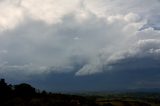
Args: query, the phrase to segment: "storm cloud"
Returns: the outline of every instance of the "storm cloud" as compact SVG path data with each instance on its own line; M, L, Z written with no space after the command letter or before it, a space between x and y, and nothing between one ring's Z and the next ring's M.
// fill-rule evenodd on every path
M160 69L160 30L160 12L159 14L160 6L160 1L158 0L110 0L69 0L71 1L63 0L0 0L0 72L1 76L16 78L17 74L23 79L33 75L47 75L50 73L72 73L76 76L93 75L91 74L113 72L125 70L129 71L132 70L137 70Z

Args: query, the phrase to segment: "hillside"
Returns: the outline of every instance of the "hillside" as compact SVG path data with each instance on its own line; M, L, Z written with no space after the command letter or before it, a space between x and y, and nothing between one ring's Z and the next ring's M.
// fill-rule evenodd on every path
M60 94L43 91L41 91L35 88L28 84L24 83L16 85L7 84L4 79L1 79L0 82L0 106L160 106L160 94L156 93L115 93L105 94L107 93L100 94L96 93L92 93L92 95L87 94L83 95L79 94Z

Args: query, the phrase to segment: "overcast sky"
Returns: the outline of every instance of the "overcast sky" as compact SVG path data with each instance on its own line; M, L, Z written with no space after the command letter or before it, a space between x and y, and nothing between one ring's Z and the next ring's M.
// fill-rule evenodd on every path
M28 82L33 84L38 87L51 90L57 89L64 90L101 90L121 88L160 88L160 8L160 0L0 0L0 76L5 78L12 82Z

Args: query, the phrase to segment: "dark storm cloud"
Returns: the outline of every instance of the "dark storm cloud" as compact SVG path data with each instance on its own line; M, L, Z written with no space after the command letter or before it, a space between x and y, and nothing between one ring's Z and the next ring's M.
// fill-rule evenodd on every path
M109 81L108 83L116 81L118 77L122 78L121 82L125 81L122 76L126 74L126 76L130 76L130 74L135 72L135 78L133 78L133 82L135 83L143 79L152 82L148 79L148 75L145 71L153 74L152 78L155 74L159 75L157 70L159 70L160 44L159 15L160 5L159 0L129 0L131 1L125 0L123 1L119 0L115 1L107 0L69 0L71 1L63 0L56 1L54 0L12 0L1 0L0 3L0 74L10 79L25 80L33 80L33 76L46 76L47 78L55 83L54 74L60 80L61 77L65 78L65 75L70 75L67 84L73 80L73 84L82 80L88 77L95 80L104 82L102 81ZM101 73L105 73L106 79L97 79ZM93 78L89 76L94 74L97 74ZM64 85L63 80L60 86ZM17 75L22 76L17 79ZM141 79L137 75L142 75ZM91 80L87 80L86 85ZM108 74L113 72L115 75ZM130 83L128 82L123 84L126 85ZM93 84L95 88L97 83ZM49 77L50 73L52 77ZM136 76L138 77L136 81ZM156 71L149 71L154 70Z

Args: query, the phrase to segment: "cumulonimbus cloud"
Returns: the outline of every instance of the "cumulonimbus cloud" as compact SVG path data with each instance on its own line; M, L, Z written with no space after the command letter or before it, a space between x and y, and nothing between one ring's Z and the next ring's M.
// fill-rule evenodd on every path
M54 0L0 0L0 66L2 74L18 72L27 75L54 72L67 72L74 71L76 75L85 75L92 74L114 69L112 65L122 61L122 60L147 56L154 58L159 55L160 51L159 41L160 43L160 31L158 30L159 26L159 16L160 4L158 0L129 0L119 0L115 1L107 0L69 0L71 1L63 0L58 1Z

